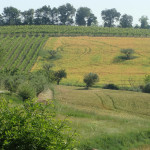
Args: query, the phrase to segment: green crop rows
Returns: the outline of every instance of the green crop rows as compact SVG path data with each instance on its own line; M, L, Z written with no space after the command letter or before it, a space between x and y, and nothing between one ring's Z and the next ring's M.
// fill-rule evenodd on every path
M125 28L117 28L113 27L113 28L96 27L92 27L74 26L63 26L45 25L41 25L37 26L35 25L27 26L29 25L26 25L22 26L0 26L0 35L3 36L7 35L9 33L11 36L16 35L20 35L20 32L23 37L27 32L29 35L30 36L34 35L36 36L40 35L42 36L46 34L46 35L51 36L86 36L84 35L91 36L125 36L138 37L143 36L145 37L150 36L150 30L148 29L143 29Z
M10 34L5 35L7 36L1 36L0 39L0 60L0 69L8 68L6 69L18 68L18 69L26 72L30 71L36 60L38 56L39 52L42 47L44 43L47 39L49 37L45 36L32 36L32 37L27 34L24 36L23 37L20 33L20 36L13 36Z

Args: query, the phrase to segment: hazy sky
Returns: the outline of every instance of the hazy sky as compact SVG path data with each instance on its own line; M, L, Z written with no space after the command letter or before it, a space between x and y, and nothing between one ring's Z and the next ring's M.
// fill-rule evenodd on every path
M134 24L140 23L138 21L141 16L144 15L148 16L150 20L150 0L0 0L0 13L2 13L4 7L12 6L22 11L27 10L30 8L36 9L41 7L45 5L50 5L51 8L60 6L61 5L68 3L72 4L76 9L82 6L91 8L92 12L97 16L99 23L100 24L102 24L101 15L100 15L102 10L107 9L116 8L121 14L125 14L125 13L133 16L134 20Z

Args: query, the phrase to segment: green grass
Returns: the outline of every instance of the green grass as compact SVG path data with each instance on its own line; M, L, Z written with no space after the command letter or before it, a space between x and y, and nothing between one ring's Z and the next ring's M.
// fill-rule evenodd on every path
M148 94L134 92L124 91L119 91L94 88L87 90L83 88L79 87L57 86L55 88L55 94L57 113L59 118L63 118L67 117L72 123L71 124L72 128L80 135L77 139L81 142L77 145L77 149L82 150L91 150L95 148L99 150L120 150L118 149L125 150L135 148L145 145L150 145L150 95Z

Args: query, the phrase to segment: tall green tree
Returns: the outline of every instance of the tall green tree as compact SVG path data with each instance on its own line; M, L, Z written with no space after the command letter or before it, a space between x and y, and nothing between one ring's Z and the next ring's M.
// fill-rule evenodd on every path
M96 25L97 23L97 17L92 13L91 13L87 21L87 26L91 26L92 24Z
M149 20L147 16L142 16L139 20L141 24L141 26L140 27L144 29L148 28L148 20Z
M5 7L3 12L3 16L4 22L6 25L17 25L21 24L20 13L20 12L17 8L11 7Z
M86 74L84 77L83 81L85 82L87 90L88 89L90 88L88 87L92 87L95 83L99 81L99 76L97 74L93 73L89 73L90 74Z
M77 10L76 19L76 24L80 26L91 26L92 23L96 23L97 21L97 17L95 17L93 13L92 13L90 8L86 7L81 7Z
M51 24L53 25L57 25L59 21L59 15L58 10L55 6L51 11Z
M101 14L102 18L104 22L104 27L113 27L115 22L115 21L119 21L120 15L122 15L118 12L116 12L118 11L114 8L110 9L107 9L102 11Z
M35 24L40 25L38 24L42 24L46 25L51 24L51 10L50 6L45 6L47 5L43 6L43 7L36 10L35 13Z
M71 4L67 3L66 5L63 5L58 8L60 23L60 24L65 25L70 25L74 23L73 18L75 14L76 10Z
M23 24L27 25L31 25L34 24L34 9L30 9L21 13L23 18Z
M133 19L134 18L130 15L125 14L123 15L122 16L120 20L120 24L122 28L128 28L132 27Z
M0 13L0 25L4 25L4 22L3 17Z

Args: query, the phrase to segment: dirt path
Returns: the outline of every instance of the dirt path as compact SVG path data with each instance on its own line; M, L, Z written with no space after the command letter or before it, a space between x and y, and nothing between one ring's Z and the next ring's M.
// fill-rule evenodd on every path
M46 103L48 99L49 100L52 100L53 98L53 94L52 90L48 89L49 90L43 91L43 92L39 94L38 98L38 102L41 102Z

